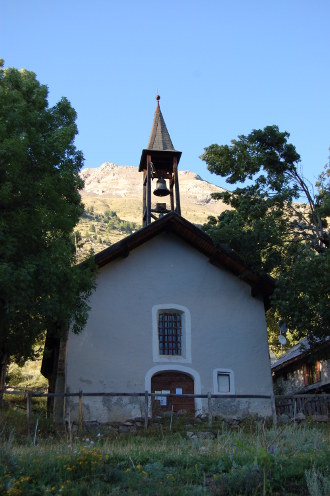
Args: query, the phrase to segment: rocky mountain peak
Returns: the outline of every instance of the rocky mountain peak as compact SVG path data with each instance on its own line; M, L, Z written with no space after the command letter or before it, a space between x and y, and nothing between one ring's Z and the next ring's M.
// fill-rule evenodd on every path
M106 162L95 168L87 168L81 171L81 176L85 182L85 186L82 195L95 196L106 198L134 198L139 201L142 195L142 174L138 172L138 168L134 166L118 165L110 162ZM179 171L179 178L181 201L181 205L188 204L203 205L210 204L219 205L219 202L215 202L211 197L211 193L223 191L221 188L205 181L197 174L191 171L186 170L184 171Z
M142 223L142 176L137 167L124 165L117 165L111 162L104 162L99 167L91 168L85 168L80 174L86 184L81 192L83 202L85 206L85 212L77 227L78 235L77 248L79 257L84 258L92 248L95 253L118 241L140 227ZM203 180L197 173L188 170L179 171L179 179L182 217L197 225L205 224L209 215L217 216L228 207L221 202L212 199L210 194L223 191L221 188ZM153 200L156 204L157 199L152 195Z

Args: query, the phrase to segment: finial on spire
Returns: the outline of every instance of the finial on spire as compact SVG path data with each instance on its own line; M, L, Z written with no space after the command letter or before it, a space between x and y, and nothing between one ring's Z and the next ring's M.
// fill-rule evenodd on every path
M157 106L159 106L160 95L159 95L157 90L156 98L157 102Z

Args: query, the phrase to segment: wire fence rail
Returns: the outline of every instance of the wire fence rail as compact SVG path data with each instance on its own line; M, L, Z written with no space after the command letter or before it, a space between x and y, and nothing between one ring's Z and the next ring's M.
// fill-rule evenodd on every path
M144 397L144 424L145 430L147 430L151 413L151 409L149 399L159 399L159 397L175 398L179 397L182 398L207 399L207 413L209 426L212 426L213 417L212 408L212 399L266 399L275 403L276 409L273 413L273 423L276 424L277 416L284 414L295 420L298 413L302 413L306 415L320 414L329 417L330 401L330 394L282 395L246 395L212 394L209 392L206 394L195 394L151 393L147 391L142 393L112 392L85 392L81 391L73 393L50 393L32 389L18 390L9 388L0 391L0 396L4 394L22 396L26 399L26 411L28 434L30 431L32 413L32 398L78 398L78 427L80 432L82 428L83 418L83 397Z

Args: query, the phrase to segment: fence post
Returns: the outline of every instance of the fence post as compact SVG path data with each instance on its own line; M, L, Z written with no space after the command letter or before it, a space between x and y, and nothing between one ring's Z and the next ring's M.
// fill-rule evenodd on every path
M30 433L31 416L32 410L32 393L29 391L27 391L27 401L26 405L27 413L27 434L29 437Z
M211 399L211 394L212 393L208 392L208 423L211 428L212 424L212 416Z
M79 435L81 435L82 429L82 399L83 393L80 389L79 393L78 406L78 429Z
M146 389L145 394L145 431L149 430L148 429L148 402L149 404L148 397L148 392Z
M272 390L271 397L271 407L272 415L273 425L276 426L277 424L277 418L276 409L275 396Z

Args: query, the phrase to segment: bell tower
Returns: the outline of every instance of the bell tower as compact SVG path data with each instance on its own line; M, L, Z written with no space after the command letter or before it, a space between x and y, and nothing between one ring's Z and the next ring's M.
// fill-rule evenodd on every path
M149 225L152 221L152 219L156 220L172 210L181 215L178 175L178 164L181 156L181 152L174 149L173 145L164 120L159 104L160 96L156 95L157 105L149 141L147 149L143 149L140 162L139 172L143 172L143 226ZM151 198L152 183L153 179L157 179L153 193L157 197L164 197L169 196L170 202L169 209L165 203L156 203L153 207Z

